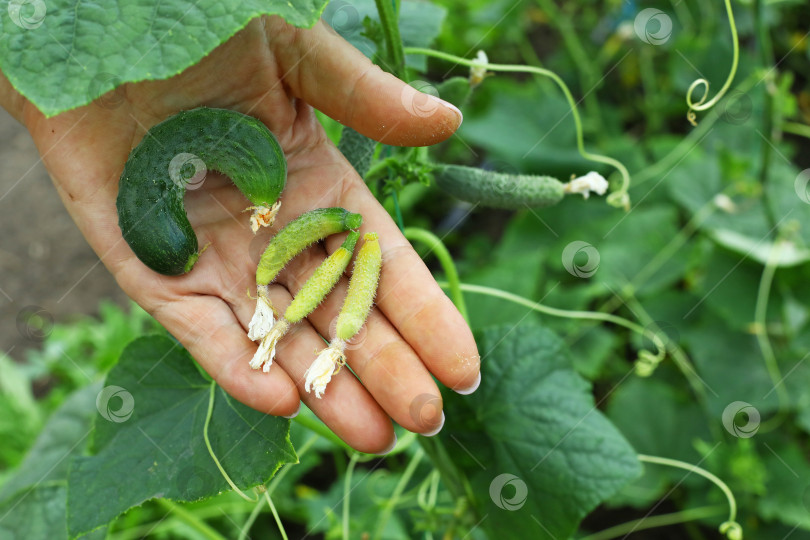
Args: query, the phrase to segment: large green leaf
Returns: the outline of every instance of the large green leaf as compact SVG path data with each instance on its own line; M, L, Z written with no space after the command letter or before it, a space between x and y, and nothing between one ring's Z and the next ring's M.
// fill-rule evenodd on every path
M630 445L594 405L589 384L574 371L565 346L552 332L535 324L489 328L478 335L478 345L482 355L482 384L473 397L445 395L447 422L440 435L455 463L470 480L482 526L491 532L493 538L501 538L506 530L512 538L557 539L570 537L583 517L601 502L639 474L640 466Z
M21 464L0 488L0 538L47 538L57 540L67 538L66 519L67 483L67 471L71 456L80 454L86 446L91 429L92 418L96 412L94 403L101 386L97 384L83 388L71 395L51 417ZM98 531L89 537L104 537L103 531Z
M327 0L300 0L293 2L282 0L175 0L160 2L144 0L119 0L102 4L61 0L30 0L25 2L1 0L0 9L0 68L15 88L49 116L86 104L121 83L168 78L193 65L242 28L252 19L264 14L277 14L295 26L311 26L318 18Z
M120 360L107 377L105 389L97 403L101 416L97 418L93 450L96 455L74 459L69 472L68 529L73 537L107 523L126 510L154 498L167 498L178 501L192 501L212 496L229 488L206 449L203 434L213 384L203 377L188 354L168 337L153 336L137 339L126 348ZM289 420L266 415L240 404L216 387L208 432L213 451L235 484L244 490L266 482L283 463L293 462L297 459L289 439Z
M379 24L379 17L374 0L334 0L324 10L323 17L341 36L370 58L374 57L378 50L378 44L368 37L363 22L366 17ZM400 3L398 26L403 45L407 47L429 47L439 33L446 14L446 10L430 2L405 0ZM420 71L427 69L425 56L407 55L406 64Z
M705 417L699 405L686 392L678 391L675 385L667 384L655 378L644 379L634 377L624 382L612 393L606 413L638 451L646 454L659 455L688 462L699 462L702 456L693 448L695 440L711 440L711 435L705 422L699 422ZM611 501L640 506L649 505L662 496L666 487L684 481L682 471L663 467L648 467L643 476L629 485ZM702 483L703 479L690 479Z

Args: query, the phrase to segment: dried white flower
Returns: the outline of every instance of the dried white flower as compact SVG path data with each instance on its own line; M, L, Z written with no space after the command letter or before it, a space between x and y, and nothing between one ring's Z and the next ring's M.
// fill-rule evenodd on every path
M257 303L255 312L249 324L248 338L254 341L262 340L271 330L275 322L275 313L268 295L268 286L264 285L260 285L257 289Z
M279 210L281 205L279 200L270 207L264 206L258 206L250 207L246 210L252 210L250 221L251 230L255 233L262 227L267 227L272 225Z
M307 392L314 391L317 398L321 397L332 377L346 362L344 351L346 345L344 341L335 338L326 349L322 350L305 374L306 379L305 384L305 389Z
M474 87L478 85L483 81L486 76L486 67L480 67L476 66L470 68L469 82L471 87ZM488 58L486 54L483 50L479 50L475 59L476 62L484 63L488 63Z
M275 358L276 352L276 346L278 342L286 333L291 323L282 318L275 323L270 331L262 340L253 358L250 363L250 367L254 369L262 368L264 372L268 372Z
M564 185L564 192L570 194L574 194L578 193L582 194L584 199L588 199L591 191L599 195L604 195L609 186L607 180L597 172L591 171L585 175L574 179Z
M719 193L714 197L713 201L716 207L723 211L727 213L732 214L737 212L737 206L731 198L727 195L723 193Z

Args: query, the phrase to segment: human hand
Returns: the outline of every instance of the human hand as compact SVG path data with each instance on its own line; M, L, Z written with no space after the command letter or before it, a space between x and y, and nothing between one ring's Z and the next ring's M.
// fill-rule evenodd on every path
M437 143L451 135L461 121L457 111L432 101L433 114L417 116L410 105L431 99L379 69L322 23L306 30L291 27L275 16L257 19L193 67L168 80L129 84L115 94L122 100L113 108L93 104L47 119L0 77L0 100L29 129L64 204L94 250L116 278L122 289L167 328L230 395L255 409L274 415L295 415L301 398L341 439L362 452L383 452L394 441L391 418L407 429L425 434L436 430L444 420L436 408L441 396L430 374L451 388L464 389L478 384L479 369L477 350L469 328L411 247L359 177L325 135L310 105L368 136L387 144L416 146ZM344 369L334 377L322 399L303 391L304 373L321 348L346 292L345 278L320 307L279 343L275 366L266 374L249 368L256 346L245 334L256 303L244 291L254 288L259 249L242 211L249 203L228 179L210 172L200 188L186 193L186 208L201 245L211 244L188 275L169 277L157 274L139 261L121 236L115 204L119 177L131 149L140 141L147 129L178 111L203 105L233 109L261 119L278 137L288 160L288 179L273 232L305 210L336 205L364 215L363 230L379 233L384 263L375 307L367 322L361 346L347 350L348 362L361 381ZM307 250L285 269L271 288L270 299L282 311L325 256L340 246L341 236ZM437 413L429 416L417 408L424 403Z

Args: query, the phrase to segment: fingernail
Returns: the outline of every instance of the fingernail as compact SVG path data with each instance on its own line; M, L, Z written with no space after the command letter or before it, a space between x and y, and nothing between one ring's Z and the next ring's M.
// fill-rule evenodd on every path
M466 388L456 389L452 389L457 393L461 395L467 395L471 394L477 390L480 385L481 381L481 373L479 369L477 377L473 384Z
M424 433L420 434L426 437L431 437L437 435L442 429L445 423L446 418L445 415L444 411L442 411L442 416L441 421L439 426L433 430L429 432Z
M463 121L463 114L460 109L451 103L431 94L426 94L438 102L445 107L455 112L459 116L458 126L460 126Z
M291 415L287 416L283 416L283 418L289 419L293 419L294 418L300 413L301 409L301 404L299 401L298 409Z
M394 437L392 442L389 447L383 451L379 452L378 455L384 455L388 454L392 451L393 451L396 446L397 442L397 438L396 433L394 433Z

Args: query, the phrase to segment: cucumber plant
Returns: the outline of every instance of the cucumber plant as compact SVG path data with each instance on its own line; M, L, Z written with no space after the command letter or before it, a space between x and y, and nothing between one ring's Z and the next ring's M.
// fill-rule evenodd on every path
M152 127L140 143L130 154L120 178L117 205L120 227L124 238L138 258L151 269L166 275L179 275L190 271L200 254L196 235L189 222L184 207L183 198L187 183L208 169L217 170L227 175L252 204L251 226L255 233L259 227L271 225L279 206L278 199L285 185L287 172L283 151L273 133L259 120L235 111L201 107L179 113Z

